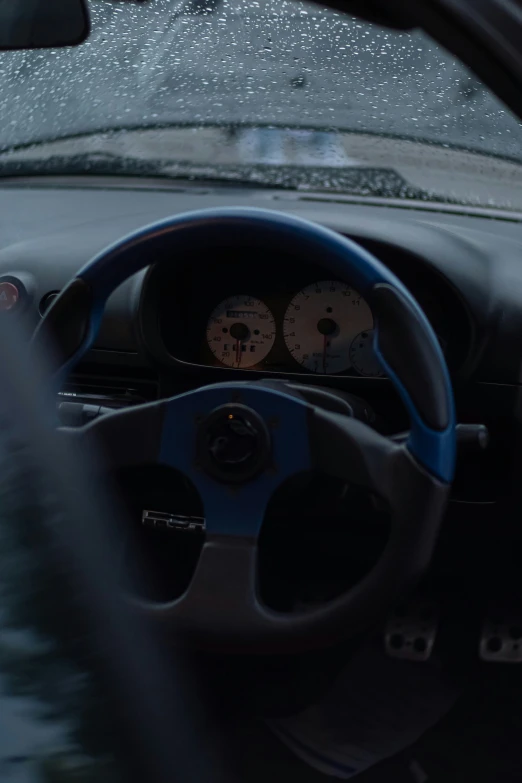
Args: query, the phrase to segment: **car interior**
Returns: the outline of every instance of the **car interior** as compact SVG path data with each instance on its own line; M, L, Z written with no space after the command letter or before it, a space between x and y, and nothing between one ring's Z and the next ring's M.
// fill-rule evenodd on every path
M443 202L414 190L407 199L194 175L184 178L108 171L112 153L100 153L91 170L29 173L15 162L36 149L25 143L3 151L9 167L0 180L0 358L7 369L0 383L0 453L3 469L0 545L6 565L0 585L7 607L0 622L0 679L6 736L0 758L5 781L223 780L325 782L332 776L364 783L521 780L522 594L520 583L520 357L522 353L522 212L503 204ZM47 22L30 45L18 29L8 49L79 44L88 35L86 6L79 2L83 16L68 18L71 40ZM398 9L393 15L339 0L334 11L388 28L413 28ZM516 180L521 162L506 155L507 179ZM460 30L450 51L459 53Z

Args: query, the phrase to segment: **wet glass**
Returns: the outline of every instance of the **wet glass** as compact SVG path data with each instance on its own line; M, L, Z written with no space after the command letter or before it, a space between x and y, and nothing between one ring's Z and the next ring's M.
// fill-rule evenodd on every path
M399 198L427 198L517 208L522 204L519 188L522 136L520 123L470 72L423 34L390 31L309 3L290 0L153 0L140 4L89 0L93 28L89 40L77 48L0 54L0 108L5 119L0 130L0 150L69 137L67 142L19 151L5 160L25 165L52 156L67 156L75 172L151 174L161 169L163 176L226 176L269 184ZM400 183L388 175L377 182L371 172L392 170L400 175ZM292 169L293 177L282 175L283 168ZM364 168L366 178L355 180ZM73 161L74 154L88 156Z

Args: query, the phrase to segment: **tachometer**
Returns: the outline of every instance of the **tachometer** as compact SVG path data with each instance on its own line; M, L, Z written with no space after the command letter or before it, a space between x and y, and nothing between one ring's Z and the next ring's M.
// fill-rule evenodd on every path
M208 321L206 333L208 344L212 352L223 364L233 367L251 367L264 359L268 354L273 345L276 333L274 318L270 310L262 301L247 295L237 295L222 301L212 312Z
M295 295L288 306L284 319L284 338L289 351L297 361L307 369L313 372L329 374L345 371L351 366L350 347L355 336L364 331L373 329L373 315L366 301L351 287L338 281L321 281L308 286Z

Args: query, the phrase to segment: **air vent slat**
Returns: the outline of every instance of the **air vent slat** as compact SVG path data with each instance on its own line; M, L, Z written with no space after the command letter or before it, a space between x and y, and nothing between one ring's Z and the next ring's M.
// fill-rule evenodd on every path
M61 423L67 426L79 426L99 416L116 409L133 406L156 400L158 396L158 386L156 382L139 378L128 378L97 376L86 374L77 374L68 380L58 394L57 405Z

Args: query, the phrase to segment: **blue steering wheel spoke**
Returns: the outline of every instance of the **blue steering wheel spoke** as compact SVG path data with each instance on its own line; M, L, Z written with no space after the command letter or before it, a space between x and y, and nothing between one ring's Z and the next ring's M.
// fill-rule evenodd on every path
M165 413L161 446L157 461L177 469L190 479L198 491L203 502L207 534L256 537L260 530L267 504L278 486L294 474L311 469L307 422L308 405L299 398L290 396L278 390L245 383L231 383L206 387L170 400Z
M190 480L199 494L203 505L207 535L256 538L259 533L267 505L276 489L293 475L310 470L312 466L308 425L310 406L298 395L268 386L245 383L231 383L205 387L172 398L106 415L86 426L82 432L91 433L102 447L107 467L114 469L132 466L158 464L173 468Z

